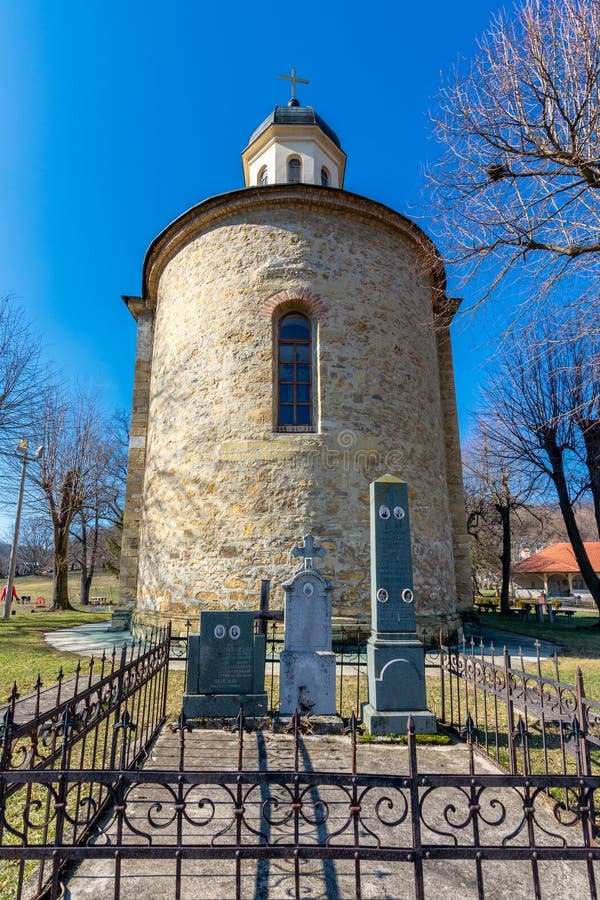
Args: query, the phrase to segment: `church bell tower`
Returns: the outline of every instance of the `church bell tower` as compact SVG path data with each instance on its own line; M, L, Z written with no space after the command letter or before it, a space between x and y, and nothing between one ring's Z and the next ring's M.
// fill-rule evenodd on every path
M250 187L290 183L317 185L324 187L343 188L346 157L337 135L310 106L301 106L296 96L296 83L308 84L306 80L297 78L293 67L291 76L279 76L292 82L292 96L286 106L277 106L253 133L242 155L245 186Z

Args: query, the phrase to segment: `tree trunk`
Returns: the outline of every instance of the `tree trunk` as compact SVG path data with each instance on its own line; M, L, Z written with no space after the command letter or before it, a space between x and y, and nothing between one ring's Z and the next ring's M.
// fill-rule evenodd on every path
M85 521L82 521L81 544L81 567L80 590L80 601L81 605L89 605L89 596L91 581L88 573L87 558L87 530Z
M500 601L500 611L505 614L509 614L510 603L509 594L511 562L511 537L510 514L510 508L500 504L496 504L495 507L500 517L502 525L502 552L500 556L502 567L502 579Z
M586 465L589 473L590 481L590 487L592 495L598 536L600 537L600 421L596 422L590 423L583 422L580 425L586 450Z
M86 568L85 575L82 569L81 580L81 605L89 605L89 598L91 586L93 578L93 570L87 570Z
M556 488L560 508L571 545L583 579L589 590L600 614L600 578L596 575L590 562L577 524L570 499L565 475L562 450L553 442L545 446L552 468L552 479Z
M55 609L66 610L72 609L69 599L68 592L68 562L67 553L68 549L69 529L56 528L55 553L55 570L53 584L53 606Z

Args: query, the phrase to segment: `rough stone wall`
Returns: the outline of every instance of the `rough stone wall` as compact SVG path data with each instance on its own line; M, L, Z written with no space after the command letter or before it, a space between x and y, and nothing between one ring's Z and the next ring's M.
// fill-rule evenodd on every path
M139 536L143 498L143 491L146 449L154 315L152 311L146 310L137 298L125 298L138 323L134 385L130 430L126 495L120 562L120 599L128 603L134 603L137 597Z
M272 605L282 605L281 583L290 573L290 550L309 529L328 551L322 568L335 584L333 614L366 619L369 614L369 482L388 471L409 482L417 611L422 621L457 623L453 527L447 484L447 461L430 277L416 244L399 230L357 215L291 206L287 208L248 208L201 229L172 256L159 278L149 401L149 419L140 536L137 623L153 623L165 617L182 622L208 608L257 608L261 578L272 579ZM320 299L324 313L315 321L316 433L300 434L274 433L274 317L263 314L272 296L300 292Z
M458 609L464 612L472 608L472 594L470 560L470 543L466 528L465 511L465 502L460 442L452 352L449 329L447 322L448 314L445 310L436 320L436 331L440 380L440 391L443 413L442 425L446 452L447 480L450 509L453 524L456 588ZM457 309L459 301L446 301Z

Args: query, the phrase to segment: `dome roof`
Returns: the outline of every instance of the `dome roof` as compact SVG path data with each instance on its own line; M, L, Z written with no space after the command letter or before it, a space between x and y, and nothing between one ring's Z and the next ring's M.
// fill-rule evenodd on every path
M300 106L297 101L292 101L286 106L277 106L253 133L249 140L249 146L271 125L290 125L294 126L303 125L318 126L340 150L341 146L338 136L310 106Z

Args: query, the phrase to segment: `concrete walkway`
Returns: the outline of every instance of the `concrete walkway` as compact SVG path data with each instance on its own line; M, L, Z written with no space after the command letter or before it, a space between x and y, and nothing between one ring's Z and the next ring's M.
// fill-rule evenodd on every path
M174 797L164 785L139 785L128 796L126 830L131 826L127 842L150 846L140 833L152 834L155 858L121 861L121 900L150 900L175 898L175 860L160 860L160 847L175 844ZM182 846L233 846L235 831L232 812L232 794L208 779L187 796L189 819L184 819ZM401 824L394 823L406 808L401 790L375 787L365 791L361 800L361 845L376 847L376 834L384 846L412 847L410 808ZM458 788L435 789L424 799L426 784L421 790L423 843L451 843L472 845L472 825L461 830L460 823L468 820L468 793ZM254 788L245 785L243 844L257 845L256 831L267 832L270 843L290 842L290 793L283 787L279 792L279 806L274 800L276 786L260 782L260 775ZM304 795L301 841L321 845L348 821L348 794L338 785L326 784L326 777ZM235 861L226 859L192 860L182 860L181 900L232 900L235 896ZM338 900L355 897L354 860L300 860L300 897ZM415 864L404 859L400 861L365 860L361 861L362 900L403 900L415 897ZM294 896L294 859L242 860L241 897L257 900L280 900ZM448 860L424 861L423 883L427 900L475 900L477 893L475 861ZM222 732L205 730L186 735L186 772L236 772L238 750L237 736ZM482 798L481 842L498 848L523 818L523 798L511 787L498 787ZM482 862L486 899L491 900L528 900L534 896L531 862ZM246 737L244 747L244 771L273 772L294 770L294 744L291 736L259 732ZM348 737L303 736L299 745L299 770L309 772L351 772L351 745ZM548 899L579 900L591 896L584 862L546 861L540 863L541 896ZM67 881L65 900L107 900L114 897L114 859L83 862ZM409 772L407 747L363 744L357 747L358 772L401 775ZM462 743L440 748L418 748L419 773L467 773L468 752ZM580 834L558 824L543 796L536 797L536 843L554 845L579 841ZM167 730L160 738L148 766L153 769L177 769L178 737ZM498 772L489 761L477 759L477 771L485 775ZM115 834L114 822L98 838L98 844L113 842ZM527 846L527 828L509 840L512 846ZM342 837L331 841L352 844L352 826Z
M85 656L101 656L105 650L108 654L115 647L119 650L124 644L131 645L133 637L130 631L113 631L109 622L100 622L81 625L45 633L44 638L46 642L56 649L62 652L70 652Z

